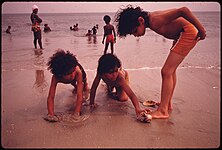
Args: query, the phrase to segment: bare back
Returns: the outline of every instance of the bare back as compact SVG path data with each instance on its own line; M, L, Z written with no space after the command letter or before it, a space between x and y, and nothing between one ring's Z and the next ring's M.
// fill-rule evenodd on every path
M114 26L110 24L108 24L104 26L104 31L105 35L109 35L112 34L113 29L114 31Z
M149 17L150 29L159 34L169 39L178 39L179 36L182 31L184 26L190 23L190 22L183 17L182 17L180 9L170 9L168 10L162 11L158 11L150 12ZM185 17L187 18L191 17L189 16Z
M128 76L126 72L124 71L126 70L121 69L119 72L119 74L116 80L117 81L111 81L102 76L102 79L107 85L115 87L120 87L122 83L123 82L127 82L128 83L127 79L128 81L127 77L128 79L127 75Z

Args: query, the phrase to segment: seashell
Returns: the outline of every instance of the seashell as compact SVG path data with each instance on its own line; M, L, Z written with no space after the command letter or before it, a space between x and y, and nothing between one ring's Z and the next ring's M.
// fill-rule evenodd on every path
M146 100L148 101L144 101L143 104L145 106L154 107L156 104L156 102L152 100Z
M145 123L150 123L152 119L152 116L151 115L144 112L141 112L139 116L137 117L137 121L138 120Z

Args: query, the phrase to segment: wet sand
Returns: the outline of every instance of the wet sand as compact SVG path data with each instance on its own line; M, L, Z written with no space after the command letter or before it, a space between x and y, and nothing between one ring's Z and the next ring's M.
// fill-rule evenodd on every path
M83 106L82 114L90 115L88 119L82 122L74 123L61 122L55 123L46 122L43 118L47 114L46 103L51 74L46 70L30 70L14 71L10 72L6 71L2 72L2 141L3 148L217 148L220 144L220 75L218 69L181 68L177 70L178 80L172 102L173 104L173 110L170 114L170 119L160 119L152 120L151 123L142 123L137 121L133 106L130 100L126 102L118 102L107 97L105 93L105 84L101 82L97 92L96 101L100 106L92 112L88 106ZM161 84L160 69L142 70L133 71L129 69L130 79L130 85L138 97L141 102L150 99L155 101L159 101ZM55 110L57 113L62 112L70 112L74 109L76 96L72 94L72 86L59 84L55 100ZM96 71L87 70L87 73L89 81L89 85L91 85ZM144 106L140 103L141 108L148 108Z

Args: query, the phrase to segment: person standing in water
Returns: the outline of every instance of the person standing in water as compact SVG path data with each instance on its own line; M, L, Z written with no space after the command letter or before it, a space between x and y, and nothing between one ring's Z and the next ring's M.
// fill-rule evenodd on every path
M43 49L42 45L41 36L41 31L40 24L42 21L41 17L40 19L38 15L37 16L38 10L38 6L34 5L33 5L32 9L32 13L30 17L32 23L32 27L31 30L33 31L34 37L34 46L36 50L37 48L37 40L40 47L40 49Z

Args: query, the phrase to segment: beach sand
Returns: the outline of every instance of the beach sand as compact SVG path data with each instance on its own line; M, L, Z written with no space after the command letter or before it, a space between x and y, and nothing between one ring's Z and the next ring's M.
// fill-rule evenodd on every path
M193 59L192 63L207 61L205 58L194 59L198 54L198 50L205 49L207 44L201 43L196 49L184 62L177 71L177 83L172 102L174 106L169 119L154 119L149 123L142 123L137 121L135 111L130 99L126 103L107 98L105 84L101 81L97 91L96 102L99 106L93 111L87 106L82 106L82 115L89 115L88 119L84 121L75 123L63 122L50 123L43 119L47 113L46 101L50 84L51 74L45 67L38 67L38 63L42 63L40 58L30 60L36 65L25 66L30 69L7 70L2 72L1 105L1 143L3 148L215 148L220 147L220 69L212 67L185 67L189 59ZM154 44L147 55L144 51L137 51L140 47L132 42L130 47L125 39L116 44L116 50L121 43L121 47L126 47L125 51L115 50L121 59L124 67L128 70L130 78L130 85L133 90L139 99L141 108L149 108L142 105L142 101L149 100L160 101L161 81L161 67L168 52L167 50L159 52L155 49L168 48L170 47L169 41L162 45ZM72 93L72 85L67 85L59 84L56 92L55 103L55 113L69 113L73 111L75 106L76 95ZM86 70L90 87L96 73L97 59L103 51L100 51L92 51L93 55L91 63L86 57L78 57ZM56 49L61 47L61 41L58 39L47 45L44 41L43 55L45 58L44 63L53 52L48 49ZM40 51L30 51L31 54L25 56L41 55ZM151 69L141 68L145 61ZM129 61L125 55L128 50L132 61ZM74 46L68 42L64 44L65 48ZM103 49L103 45L99 44L95 49ZM141 56L140 59L136 58L136 54ZM3 64L4 70L7 64ZM216 40L216 45L220 42ZM136 67L141 69L132 69ZM78 49L82 49L79 45ZM157 108L150 108L153 110Z
M137 121L133 105L130 100L127 102L118 102L107 97L105 93L105 85L101 81L97 94L96 101L100 106L92 112L88 106L83 106L82 114L89 115L88 119L82 122L74 123L61 122L55 123L46 122L43 118L47 114L46 104L46 100L50 78L51 74L47 71L42 72L44 75L44 80L40 77L36 78L37 72L25 71L3 72L2 89L2 146L5 148L213 148L218 147L220 143L220 107L219 94L220 90L219 72L213 69L209 70L195 69L192 68L188 69L178 69L178 82L173 99L173 110L170 115L169 119L152 120L151 123L142 123ZM152 70L136 72L129 70L130 75L131 85L141 102L150 99L158 102L160 98L160 70ZM69 112L74 109L73 104L75 101L71 86L66 86L61 84L57 90L55 105L56 112ZM95 73L93 71L87 71L90 86ZM144 106L140 103L142 108L148 108ZM140 80L138 80L138 73Z

